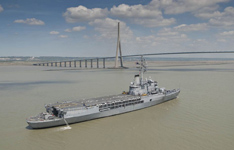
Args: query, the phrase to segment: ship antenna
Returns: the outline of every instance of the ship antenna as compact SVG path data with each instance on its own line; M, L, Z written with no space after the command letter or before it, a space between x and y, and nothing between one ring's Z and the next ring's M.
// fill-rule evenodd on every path
M141 83L142 86L143 84L143 75L145 71L146 73L146 66L145 59L143 59L143 55L141 55L141 62L140 66L141 64L140 68L141 78L140 77Z
M141 75L140 79L141 81L141 85L143 85L143 54L141 57L141 62L140 71Z

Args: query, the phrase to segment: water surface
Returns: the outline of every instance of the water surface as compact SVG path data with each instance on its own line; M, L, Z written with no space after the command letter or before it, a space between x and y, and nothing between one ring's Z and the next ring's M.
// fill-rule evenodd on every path
M48 149L52 150L77 149L102 149L111 150L127 149L131 150L154 149L193 150L203 149L207 150L234 149L234 96L233 92L234 86L234 64L221 64L223 65L181 66L177 66L151 67L147 75L158 81L159 86L170 88L181 88L181 93L177 99L145 109L120 115L70 125L71 129L66 130L65 126L36 130L30 130L27 126L25 119L30 116L45 111L44 104L67 100L78 100L82 98L88 98L116 94L120 93L128 90L129 83L133 80L133 75L139 71L130 69L126 70L91 69L83 70L61 70L45 67L21 66L0 66L0 116L1 120L0 125L0 149L17 150L33 149L35 150Z

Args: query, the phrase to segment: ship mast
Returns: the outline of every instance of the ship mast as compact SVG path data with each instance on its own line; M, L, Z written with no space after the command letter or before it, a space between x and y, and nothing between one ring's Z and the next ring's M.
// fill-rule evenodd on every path
M144 60L143 58L143 54L141 57L141 62L140 66L141 64L140 69L140 73L141 75L140 80L140 84L143 85L143 76L144 72L146 72L145 58Z

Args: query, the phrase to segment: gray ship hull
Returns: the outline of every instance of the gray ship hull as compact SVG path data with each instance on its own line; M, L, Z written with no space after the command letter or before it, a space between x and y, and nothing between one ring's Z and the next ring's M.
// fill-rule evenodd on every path
M180 90L177 90L177 91L167 94L162 94L151 96L153 95L145 96L144 96L140 99L144 100L144 103L141 103L123 107L120 107L116 109L111 109L103 111L100 111L88 114L87 115L73 116L61 118L57 118L52 120L38 121L28 121L26 122L30 125L29 126L35 129L42 128L46 128L51 127L64 125L66 124L65 121L66 120L68 124L76 123L105 117L110 116L116 115L133 111L146 108L152 106L171 100L177 97L180 92Z

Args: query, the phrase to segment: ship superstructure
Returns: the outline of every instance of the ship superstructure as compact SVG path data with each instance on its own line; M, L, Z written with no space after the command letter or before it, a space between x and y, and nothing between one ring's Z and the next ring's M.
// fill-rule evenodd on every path
M155 105L172 99L176 98L180 92L180 89L167 90L164 88L159 88L157 82L149 78L144 80L143 75L146 70L146 64L145 60L141 57L141 62L137 64L140 71L140 74L135 75L134 82L131 82L128 92L124 92L121 94L87 99L83 99L75 101L71 101L59 102L45 105L46 113L40 113L38 116L30 117L26 120L30 127L35 128L44 128L74 123L90 120L98 118L110 116L124 113L141 109Z

